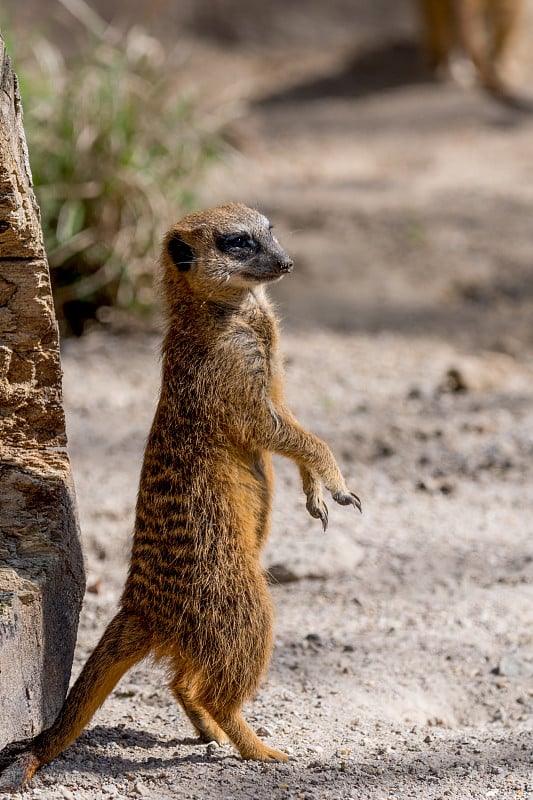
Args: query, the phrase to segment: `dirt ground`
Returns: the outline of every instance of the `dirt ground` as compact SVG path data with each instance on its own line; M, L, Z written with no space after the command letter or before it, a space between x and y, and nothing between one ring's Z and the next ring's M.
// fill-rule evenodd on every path
M201 50L202 76L212 85L233 86L235 103L247 99L234 130L238 147L210 174L201 202L241 199L265 209L297 265L275 290L284 328L288 400L301 421L330 444L352 488L363 498L364 514L331 506L328 533L307 515L295 467L279 459L273 528L263 561L281 581L271 587L277 611L275 652L260 694L246 709L247 720L273 745L292 754L288 765L244 764L229 747L199 744L167 691L163 671L146 663L126 676L76 744L36 776L27 795L38 798L173 798L346 800L533 799L533 222L533 118L506 109L473 90L432 84L420 76L410 48L385 45L371 58L340 53L281 60L275 54ZM159 389L158 334L128 328L66 341L63 350L67 422L88 570L88 586L74 668L75 676L115 609L126 570L134 503L143 447Z

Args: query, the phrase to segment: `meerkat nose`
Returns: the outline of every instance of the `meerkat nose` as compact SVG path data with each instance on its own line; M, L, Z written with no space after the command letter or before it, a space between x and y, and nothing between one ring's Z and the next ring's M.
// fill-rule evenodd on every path
M293 268L293 260L287 257L278 260L278 265L281 272L286 273L291 272Z

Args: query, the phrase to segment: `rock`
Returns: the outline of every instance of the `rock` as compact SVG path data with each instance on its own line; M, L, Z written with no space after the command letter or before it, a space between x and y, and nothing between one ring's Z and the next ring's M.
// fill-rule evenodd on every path
M0 39L0 294L0 469L2 476L2 501L0 505L0 706L2 713L0 748L12 741L30 736L52 723L62 703L68 686L84 584L84 575L74 494L67 451L61 388L61 371L58 336L37 204L34 196L22 122L22 113L17 81Z
M528 677L533 676L533 664L520 658L514 654L508 653L502 656L497 666L492 671L493 674L501 676L512 677L516 677L523 676Z
M484 352L478 356L461 356L456 358L456 363L449 365L437 386L437 393L475 393L493 391L520 391L527 388L531 381L531 372L512 357L503 353Z
M465 392L470 388L466 377L463 370L455 366L448 369L439 388L443 391L446 391L454 393Z
M283 584L298 581L299 577L287 566L281 563L276 563L268 566L266 573L268 582L274 584Z
M374 453L373 457L376 459L387 458L391 457L395 452L393 446L386 442L381 439L376 439L374 447Z

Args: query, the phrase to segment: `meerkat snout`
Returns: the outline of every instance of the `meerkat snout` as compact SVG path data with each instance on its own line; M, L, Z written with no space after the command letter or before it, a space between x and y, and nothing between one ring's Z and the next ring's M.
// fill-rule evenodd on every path
M293 260L289 257L286 257L285 259L278 261L279 270L283 273L288 273L292 272L294 264Z
M245 229L220 232L216 238L216 247L222 257L230 276L234 283L254 283L271 282L279 279L293 269L293 261L281 247L272 232L272 226L262 214L256 212L254 217L250 221L250 226Z

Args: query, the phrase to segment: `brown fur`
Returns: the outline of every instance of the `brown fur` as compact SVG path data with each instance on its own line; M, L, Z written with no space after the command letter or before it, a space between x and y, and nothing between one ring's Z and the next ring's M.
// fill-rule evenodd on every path
M292 269L292 263L271 233L268 219L241 204L230 204L186 217L169 232L163 245L162 268L168 323L164 344L161 393L142 467L130 568L119 610L82 671L53 726L28 743L10 745L2 755L7 768L0 779L0 789L9 790L22 786L39 766L53 759L78 735L127 669L150 653L169 662L172 672L171 689L203 741L230 739L244 758L267 761L286 760L286 756L262 743L240 715L241 705L254 694L268 663L272 644L272 606L258 555L268 531L272 488L271 450L291 458L299 465L309 512L327 526L327 509L321 492L324 484L339 504L361 507L358 498L350 493L329 449L323 442L300 427L284 404L276 322L262 286Z
M447 71L451 55L456 48L461 48L472 62L482 86L490 92L498 96L507 96L509 92L502 75L502 68L506 58L515 41L522 17L523 5L522 0L417 0L422 24L425 49L431 65L436 71Z

